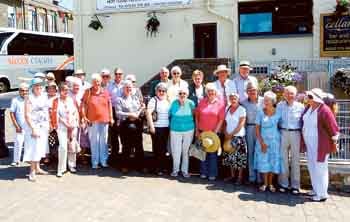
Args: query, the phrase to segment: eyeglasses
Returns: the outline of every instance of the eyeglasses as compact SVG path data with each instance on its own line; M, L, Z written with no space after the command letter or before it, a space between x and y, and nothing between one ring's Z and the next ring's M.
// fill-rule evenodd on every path
M136 83L136 81L132 81L132 83Z
M19 89L20 92L28 92L30 90Z
M105 76L107 75L103 76L101 77L103 78L109 78L109 76Z
M180 75L182 73L178 72L174 72L171 74L176 75Z
M181 96L182 95L186 95L186 93L182 92L180 92L179 95Z
M158 92L163 93L167 92L164 90L158 90Z
M54 81L56 79L51 78L47 78L48 81Z
M311 95L307 95L307 98L311 100L313 100L313 96Z
M123 75L123 73L115 73L115 75Z

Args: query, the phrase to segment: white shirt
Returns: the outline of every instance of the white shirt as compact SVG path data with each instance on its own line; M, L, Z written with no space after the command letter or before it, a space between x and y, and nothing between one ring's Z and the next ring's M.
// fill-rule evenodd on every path
M168 87L167 92L168 98L171 104L174 100L178 98L178 95L179 89L184 88L188 88L188 83L185 81L181 79L179 83L174 84L172 80L168 82Z
M239 122L240 118L245 117L246 117L246 109L241 106L240 106L236 109L234 113L230 113L229 106L225 109L228 110L226 113L225 119L226 123L226 130L228 133L232 133L237 127L239 124ZM245 136L245 127L242 127L238 133L233 136L241 136L241 137Z
M79 122L79 119L77 107L76 107L72 98L71 97L67 97L65 102L64 102L60 99L58 99L57 110L58 120L60 118L64 119L70 124L77 127ZM58 121L58 123L59 128L65 128L65 127L61 121Z
M199 104L200 100L202 100L204 96L203 91L203 87L201 84L200 87L196 88L195 89L196 97L198 98L198 102Z
M24 98L20 97L22 96L18 96L14 98L13 98L11 103L10 112L14 113L17 122L19 126L23 129L24 125L25 125L24 108Z
M302 128L303 135L308 152L311 151L308 149L313 148L311 149L317 150L318 144L318 128L317 130L318 125L317 121L318 121L318 108L312 111L312 110L311 106L304 115L303 118L303 130Z
M157 105L157 109L156 110L158 115L158 119L154 124L155 127L169 127L169 113L170 104L168 100L166 99L160 100L156 97L153 97L148 103L147 108L150 113L154 111L155 110L155 106Z
M217 89L218 93L218 96L222 98L226 101L227 101L228 96L232 93L237 93L237 89L234 81L227 78L224 84L224 88L222 85L220 81L218 80L215 81L215 85ZM225 98L224 95L224 91L225 93Z
M246 90L247 85L250 81L251 82L255 85L258 86L258 81L255 77L251 76L249 76L245 79L242 78L240 74L238 74L238 75L234 80L237 90L238 95L239 93L240 98L240 102L244 101L249 98L248 97Z
M304 110L304 105L298 102L294 101L292 105L291 106L285 101L281 101L277 106L277 111L281 112L282 119L280 123L280 127L286 129L300 129L300 122L301 116Z

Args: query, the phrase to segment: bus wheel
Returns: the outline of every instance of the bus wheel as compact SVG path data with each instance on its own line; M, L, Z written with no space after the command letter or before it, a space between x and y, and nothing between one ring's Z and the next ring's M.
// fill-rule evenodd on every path
M1 79L0 82L0 93L4 93L9 91L9 84L7 80Z

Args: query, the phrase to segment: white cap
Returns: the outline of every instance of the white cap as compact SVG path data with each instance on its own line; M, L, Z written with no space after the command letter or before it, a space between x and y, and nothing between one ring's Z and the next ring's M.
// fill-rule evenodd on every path
M132 82L136 82L136 78L135 75L131 74L128 74L125 78L126 80L130 80Z
M45 74L41 72L38 72L34 74L34 78L46 78L46 75Z
M324 104L324 100L322 100L326 97L326 93L324 93L322 89L318 88L315 88L309 91L306 91L306 95L311 95L313 97L313 101L321 104Z
M105 75L110 76L111 75L110 70L105 68L101 70L101 76L107 76Z

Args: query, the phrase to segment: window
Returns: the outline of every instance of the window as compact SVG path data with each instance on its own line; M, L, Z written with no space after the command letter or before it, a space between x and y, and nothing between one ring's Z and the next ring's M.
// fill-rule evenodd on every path
M16 11L15 7L13 7L9 6L8 9L8 27L12 28L16 28Z
M13 33L14 32L7 32L1 33L0 31L0 51L2 47L2 46L5 42Z
M8 47L8 55L22 55L26 54L31 55L73 55L73 39L69 38L41 35L29 34L25 33L21 33L16 36L16 38L12 40Z
M239 14L240 36L250 36L272 34L272 35L295 34L299 34L312 33L313 19L312 9L313 5L312 0L296 0L292 1L265 1L243 2L239 2Z
M27 19L27 29L32 31L36 31L37 29L36 22L37 24L37 18L35 8L31 6L28 6Z
M240 14L240 33L244 34L255 33L272 33L272 13L268 12L266 13L250 13Z

